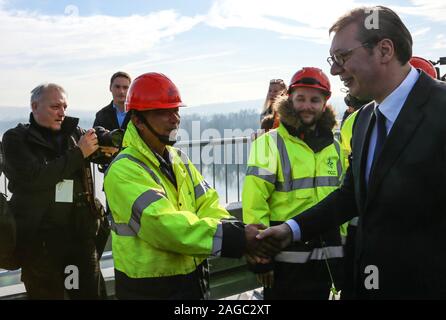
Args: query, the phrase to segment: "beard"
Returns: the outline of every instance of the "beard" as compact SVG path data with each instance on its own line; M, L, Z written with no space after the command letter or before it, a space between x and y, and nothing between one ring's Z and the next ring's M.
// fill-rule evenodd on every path
M310 121L306 120L304 120L301 114L303 111L298 111L296 110L291 106L281 111L285 113L284 116L281 116L281 120L287 125L292 127L296 129L300 127L311 127L318 122L318 121L322 116L322 112L305 111L307 113L311 113L312 117Z
M304 120L301 114L302 114L303 111L298 111L297 114L298 118L299 117L301 125L305 127L311 127L315 125L318 122L322 115L322 112L306 111L305 112L312 115L312 118L308 121L309 120Z

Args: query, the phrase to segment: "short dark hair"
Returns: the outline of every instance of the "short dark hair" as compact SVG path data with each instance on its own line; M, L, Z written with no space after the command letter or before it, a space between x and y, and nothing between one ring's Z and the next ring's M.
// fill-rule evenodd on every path
M357 36L357 40L363 43L368 43L371 47L383 39L389 39L393 42L396 56L402 65L406 64L412 56L412 48L413 42L411 34L398 15L392 9L382 6L376 6L372 7L364 7L356 8L348 12L336 21L329 30L330 33L339 31L354 22L359 28ZM379 25L377 29L371 28L366 28L365 23L367 18L371 13L377 11L379 20Z
M129 82L131 82L131 78L129 74L125 72L120 71L115 73L114 73L111 78L110 83L110 88L116 78L121 77L125 78L129 80Z

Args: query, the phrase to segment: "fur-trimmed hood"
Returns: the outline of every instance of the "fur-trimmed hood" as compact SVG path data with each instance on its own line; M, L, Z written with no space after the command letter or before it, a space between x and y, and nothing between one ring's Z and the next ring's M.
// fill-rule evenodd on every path
M283 98L277 99L273 106L274 109L278 114L281 122L290 127L297 129L302 125L297 113L293 107L291 102L286 95ZM316 124L319 129L325 129L330 131L334 128L337 123L334 110L332 106L328 104L324 112Z

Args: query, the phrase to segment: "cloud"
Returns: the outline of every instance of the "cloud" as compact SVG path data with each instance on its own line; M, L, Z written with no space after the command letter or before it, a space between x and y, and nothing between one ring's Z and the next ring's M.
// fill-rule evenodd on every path
M68 63L72 61L95 60L146 53L163 39L170 39L175 36L190 30L203 20L202 16L189 17L180 15L173 10L166 10L155 12L145 15L135 15L124 17L103 16L99 15L83 17L76 14L75 8L68 8L67 15L50 16L24 11L10 11L0 10L0 41L2 45L0 56L3 64L12 65L34 64L37 60L39 65L46 64Z
M216 0L207 15L205 22L210 26L223 29L232 27L236 27L256 29L261 29L278 33L284 39L294 39L296 38L305 39L319 43L328 41L328 30L332 23L342 14L346 11L361 4L351 0L332 2L317 0L311 1L311 5L302 5L302 3L294 0L276 0L272 2L269 0Z
M415 16L419 16L424 17L432 21L436 22L445 23L446 21L445 16L446 18L446 3L442 0L411 0L412 6L395 6L394 9L399 13L401 13Z
M333 2L314 0L310 4L304 5L300 2L293 0L275 0L272 4L271 0L216 0L207 15L205 21L210 26L223 29L235 27L266 30L278 33L281 39L304 39L319 43L328 43L328 29L335 20L349 10L356 7L374 5L369 3L351 0ZM446 22L446 3L442 0L411 0L409 6L390 6L400 14L404 14L423 17L435 22ZM422 35L429 31L428 28L416 31L415 36Z
M444 34L441 34L436 36L436 40L434 45L433 48L436 49L445 49L446 47L446 38Z
M412 32L411 34L413 38L418 37L424 35L430 31L431 29L430 27L427 27L420 29Z

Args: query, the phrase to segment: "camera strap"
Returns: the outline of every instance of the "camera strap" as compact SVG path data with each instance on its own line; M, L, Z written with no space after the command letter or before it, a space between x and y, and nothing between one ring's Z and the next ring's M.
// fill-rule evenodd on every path
M92 211L90 212L97 213L95 201L95 192L93 176L91 168L91 165L89 161L85 160L83 165L81 169L82 170L82 174L83 194L85 197L91 210ZM71 136L72 139L71 139L74 144L74 146L77 146L77 141L73 138L75 137ZM78 130L76 133L79 135L78 140L82 135L82 131Z

